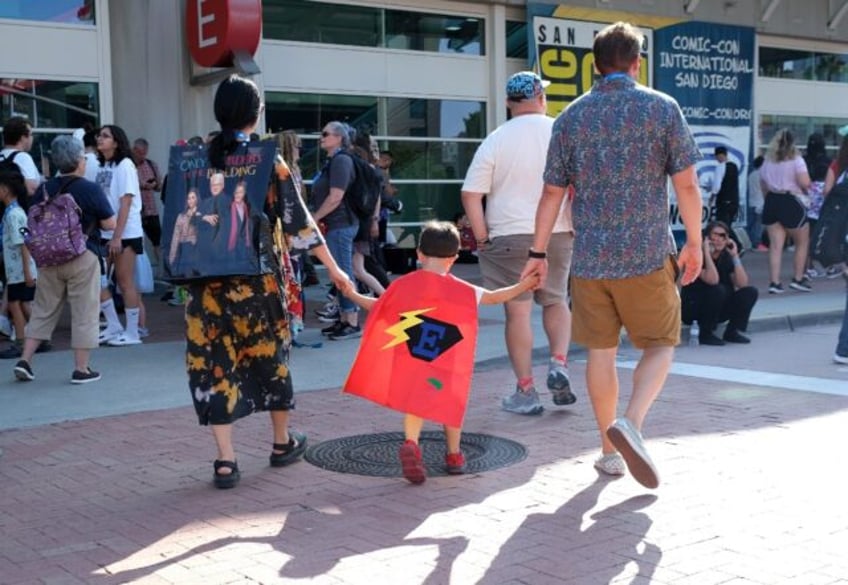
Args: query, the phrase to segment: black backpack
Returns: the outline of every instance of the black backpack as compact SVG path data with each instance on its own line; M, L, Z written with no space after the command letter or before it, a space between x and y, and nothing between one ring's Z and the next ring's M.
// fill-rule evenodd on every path
M352 159L355 173L355 178L345 191L344 196L344 201L348 209L359 221L359 231L354 239L358 241L368 239L375 210L381 194L382 180L379 174L368 162L357 156L342 150L339 154L347 155Z
M14 161L15 157L21 152L19 151L14 151L5 156L0 155L0 172L7 173L11 172L20 174L20 169Z
M840 178L842 180L836 184L825 197L818 219L811 235L810 249L812 258L826 267L834 265L848 260L848 244L846 244L846 235L848 235L848 172L844 172Z

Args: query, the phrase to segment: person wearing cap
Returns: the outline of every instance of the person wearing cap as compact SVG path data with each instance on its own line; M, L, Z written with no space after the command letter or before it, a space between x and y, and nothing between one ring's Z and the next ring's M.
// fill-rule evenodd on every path
M532 71L522 71L511 76L506 85L506 104L512 118L489 135L476 152L462 187L462 202L476 240L483 283L486 288L498 288L517 282L524 266L527 252L533 241L535 211L542 193L542 175L553 122L546 114L546 100L544 88L549 84ZM550 358L546 383L555 405L571 405L577 400L571 391L567 365L567 354L570 341L571 315L566 298L567 281L570 267L573 234L568 201L562 201L557 210L557 217L552 229L548 278L544 287L523 293L505 304L506 326L505 330L506 346L517 381L514 392L503 398L502 406L505 411L529 415L540 414L543 410L532 376L533 335L530 318L534 301L542 307L543 324L548 340Z
M523 274L547 273L547 256L554 253L550 235L559 219L568 188L573 187L572 213L575 235L571 272L572 338L588 349L586 372L587 388L601 436L602 453L594 465L602 474L623 475L626 467L638 482L651 489L659 486L659 475L643 443L641 431L646 415L662 389L680 339L681 305L676 280L682 269L684 286L699 277L703 259L701 224L701 197L694 165L702 155L676 101L670 96L638 84L643 33L628 23L619 22L605 27L595 38L593 48L596 69L601 76L589 92L574 100L555 121L544 173L544 189L536 215L535 236ZM631 344L642 352L632 378L632 392L623 416L617 418L619 388L616 363L621 327L625 327ZM668 178L671 177L687 239L677 259L669 222Z

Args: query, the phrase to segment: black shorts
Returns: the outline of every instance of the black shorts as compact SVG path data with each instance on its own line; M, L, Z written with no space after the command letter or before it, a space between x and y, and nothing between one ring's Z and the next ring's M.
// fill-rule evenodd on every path
M765 197L765 201L762 214L762 224L767 226L777 223L781 224L785 229L794 229L802 227L806 221L806 210L803 205L796 196L790 193L781 193L769 192Z
M28 302L32 302L34 299L36 287L34 286L28 286L24 283L14 283L7 286L8 301Z
M122 247L122 251L128 248L132 249L137 255L141 255L144 251L143 244L143 237L137 237L139 238L121 239ZM101 239L101 247L103 257L109 257L108 246L109 240L105 239Z
M153 215L151 216L142 216L142 226L144 233L155 247L159 247L161 244L161 227L159 215Z

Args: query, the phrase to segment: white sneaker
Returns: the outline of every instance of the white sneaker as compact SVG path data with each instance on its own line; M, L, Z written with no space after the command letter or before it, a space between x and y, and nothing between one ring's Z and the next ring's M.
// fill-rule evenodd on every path
M145 338L149 336L149 329L145 327L138 327L138 335L141 339Z
M109 329L108 327L99 333L99 343L104 344L124 334L124 329Z
M833 356L833 362L836 363L841 364L848 365L848 356L844 356L840 355L836 352Z
M137 337L132 337L124 332L106 342L107 345L115 347L122 346L134 345L143 343L141 339Z
M596 459L593 466L598 470L607 475L616 476L623 476L626 471L626 465L624 460L619 453L611 453L607 454L603 454Z

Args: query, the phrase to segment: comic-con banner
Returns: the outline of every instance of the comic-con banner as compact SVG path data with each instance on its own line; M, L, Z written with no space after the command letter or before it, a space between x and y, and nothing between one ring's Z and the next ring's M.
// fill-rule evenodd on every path
M697 22L690 22L665 27L655 31L655 88L672 96L678 101L697 141L703 157L697 168L702 194L704 220L709 219L709 195L719 190L713 179L717 164L713 150L720 145L728 149L728 163L735 164L739 172L740 209L736 224L745 225L747 206L747 175L752 136L755 32L753 28ZM672 223L677 227L681 227L676 203L671 210Z
M177 281L217 276L259 274L259 250L263 210L276 150L275 142L251 142L226 158L226 173L211 169L205 146L175 146L171 148L163 220L162 252L166 278Z
M755 32L753 28L686 21L682 19L608 10L530 2L527 6L530 67L551 83L547 90L549 115L555 116L577 97L591 88L596 78L591 50L595 34L610 23L623 20L639 27L646 39L639 82L667 93L678 101L699 145L704 158L697 166L703 201L702 216L705 222L710 218L710 194L715 191L712 180L716 167L715 146L727 147L729 160L739 168L740 210L736 223L744 225L747 207L746 188L752 132L753 74ZM682 229L675 194L671 191L670 221L675 229Z

